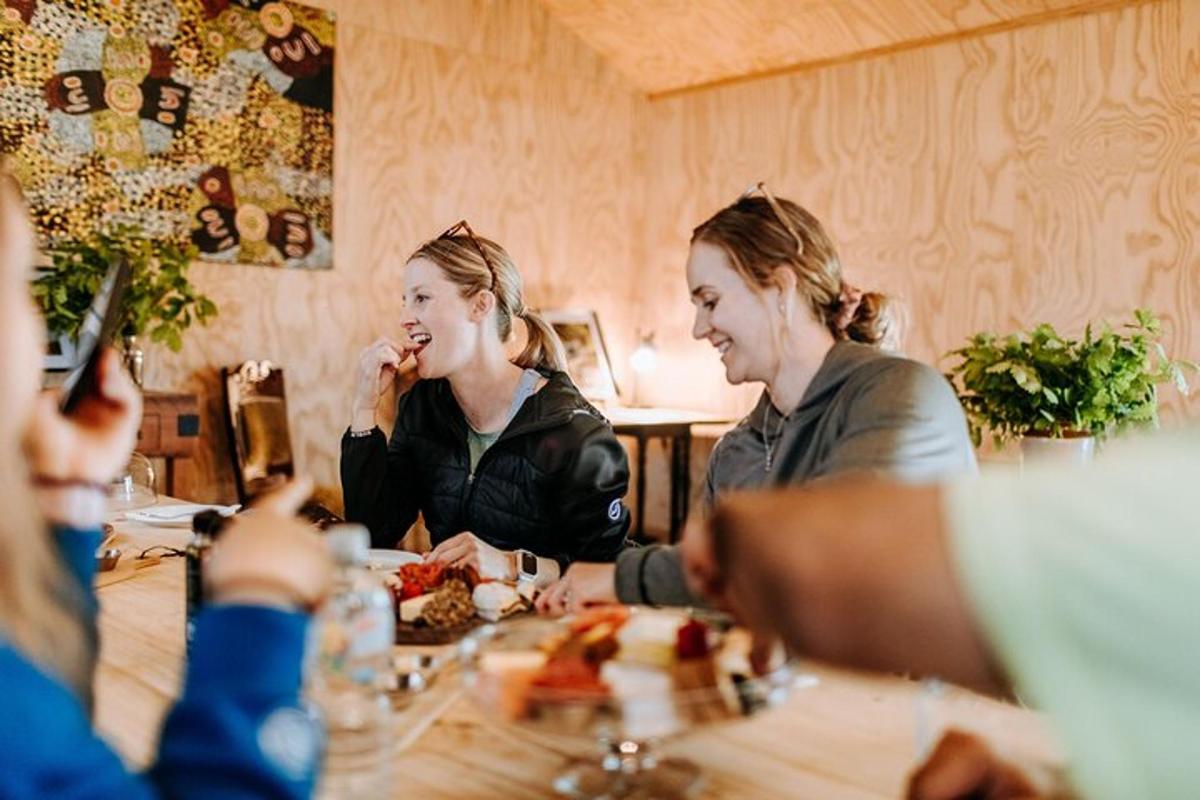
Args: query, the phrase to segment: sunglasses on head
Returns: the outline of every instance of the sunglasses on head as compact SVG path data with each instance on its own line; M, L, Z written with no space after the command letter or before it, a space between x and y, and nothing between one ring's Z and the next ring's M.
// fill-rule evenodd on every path
M766 187L765 182L760 181L750 187L738 197L738 201L753 196L756 192L762 194L778 220L794 239L797 245L797 255L802 255L804 251L803 241L795 227L785 214L780 204L770 190Z
M462 231L477 250L481 256L491 276L492 289L495 287L496 277L496 271L492 262L480 241L475 234L467 221L462 219L437 237L439 239L445 239L453 237Z

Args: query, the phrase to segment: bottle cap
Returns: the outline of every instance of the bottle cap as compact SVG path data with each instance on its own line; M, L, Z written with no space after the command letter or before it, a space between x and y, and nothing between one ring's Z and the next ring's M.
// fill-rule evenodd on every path
M195 533L209 536L214 539L218 536L231 519L212 509L206 509L195 514L192 518L191 528Z
M366 563L370 544L370 535L366 527L358 524L340 524L329 527L325 533L325 541L330 554L334 561L340 565L362 565Z

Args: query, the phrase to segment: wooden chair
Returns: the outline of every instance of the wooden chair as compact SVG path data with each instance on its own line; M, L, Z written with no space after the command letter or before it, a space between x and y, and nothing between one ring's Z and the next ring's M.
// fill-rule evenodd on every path
M260 494L273 488L295 475L295 468L288 421L284 374L282 369L268 361L251 361L236 366L222 368L223 409L239 502L247 504ZM301 510L301 514L322 527L342 519L322 505L310 500Z

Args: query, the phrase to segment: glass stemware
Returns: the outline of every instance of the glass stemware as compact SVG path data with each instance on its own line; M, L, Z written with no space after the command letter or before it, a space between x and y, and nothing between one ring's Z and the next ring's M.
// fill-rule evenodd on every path
M154 505L157 501L156 486L156 474L151 460L139 452L133 452L125 469L109 486L109 510L119 511L130 510Z
M709 614L682 609L670 611L632 609L628 619L673 614L681 625L696 617L709 625L714 646L711 661L698 665L706 677L693 684L680 678L679 663L658 669L627 662L605 675L606 690L531 686L521 664L535 663L548 642L560 641L571 629L573 619L526 618L482 627L460 642L459 653L468 692L492 720L503 720L523 737L560 752L577 753L552 783L558 795L574 798L619 798L680 797L695 789L703 778L701 769L689 760L662 756L660 745L703 726L743 719L784 702L797 680L793 663L786 662L760 677L749 670L750 636Z

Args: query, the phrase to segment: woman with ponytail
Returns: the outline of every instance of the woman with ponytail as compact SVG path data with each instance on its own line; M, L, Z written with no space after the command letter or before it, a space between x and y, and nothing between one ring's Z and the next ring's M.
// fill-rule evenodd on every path
M376 340L360 357L352 420L342 442L341 471L347 518L367 524L376 547L395 547L421 512L434 546L426 560L456 566L473 566L483 577L533 580L541 586L554 581L573 560L612 561L624 546L630 517L622 501L628 486L628 461L607 420L584 399L565 372L564 347L551 327L523 303L521 277L508 253L495 242L475 235L464 221L417 249L405 266L405 299L399 338ZM402 392L390 441L375 422L383 393L395 382ZM516 319L525 325L528 343L511 361L506 352Z
M729 383L761 382L765 389L753 411L719 441L710 458L704 495L705 511L722 492L774 484L797 484L828 476L856 472L879 473L922 483L976 468L964 415L948 382L933 368L888 351L898 336L889 298L847 284L833 243L818 220L800 205L775 197L760 183L693 230L687 269L688 289L696 311L692 336L709 341L720 354ZM629 550L613 565L576 564L538 603L544 611L559 612L599 602L691 604L703 601L689 590L678 548L654 546Z

